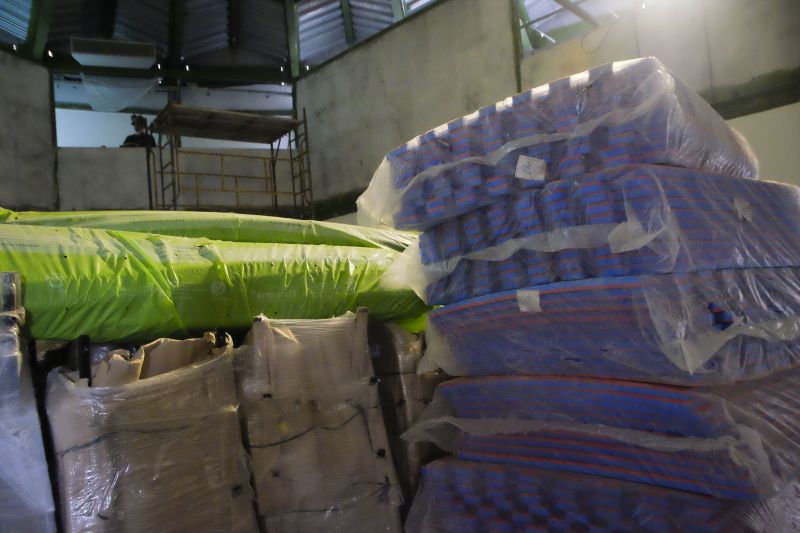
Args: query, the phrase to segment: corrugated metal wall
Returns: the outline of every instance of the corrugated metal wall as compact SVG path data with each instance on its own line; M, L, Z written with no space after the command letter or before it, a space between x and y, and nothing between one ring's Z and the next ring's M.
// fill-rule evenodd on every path
M224 0L185 0L185 11L183 37L183 49L182 54L187 60L227 48L229 43L228 1Z
M3 0L0 4L0 42L11 44L18 44L24 42L26 38L30 21L32 6L32 0Z
M300 53L301 60L312 64L321 62L344 50L347 46L344 24L340 0L300 0L297 4L299 23Z
M240 22L240 45L264 57L266 66L278 66L284 64L288 55L284 7L282 3L262 0L240 0L240 7L242 15Z
M356 41L361 41L391 25L394 21L392 6L391 0L350 0L350 5Z
M118 0L112 38L125 41L146 42L154 43L160 57L167 56L169 44L170 0Z

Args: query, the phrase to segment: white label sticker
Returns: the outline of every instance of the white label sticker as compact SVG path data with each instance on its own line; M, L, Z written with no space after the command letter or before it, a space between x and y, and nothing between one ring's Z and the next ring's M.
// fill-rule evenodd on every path
M745 200L738 198L734 198L734 207L740 219L747 222L753 222L753 208L751 203Z
M517 162L515 172L515 177L519 179L544 182L546 173L546 162L542 159L530 157L524 155L520 155Z
M517 290L517 300L520 312L540 312L542 311L539 291L533 290Z

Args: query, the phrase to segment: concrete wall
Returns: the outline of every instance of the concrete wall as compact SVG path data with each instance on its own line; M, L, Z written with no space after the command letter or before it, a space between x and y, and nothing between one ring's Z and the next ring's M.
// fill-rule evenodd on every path
M449 0L435 6L371 41L367 42L300 80L297 85L298 107L307 111L315 199L321 199L337 194L365 188L384 154L408 139L444 122L514 93L516 88L511 3L507 0Z
M149 209L145 150L136 148L58 148L58 186L62 210ZM262 150L238 149L214 150L192 149L190 153L182 153L180 160L184 190L178 199L178 207L187 209L215 207L224 210L238 207L255 211L270 209L272 205L271 195L265 194L264 180L248 179L247 176L264 176L263 160L250 157L255 156L261 157L269 153ZM279 161L276 170L279 191L291 191L291 176L288 161ZM208 189L221 187L219 177L222 172L226 175L224 189L236 190L236 176L239 176L239 196L231 192L202 192L197 195L195 188ZM286 195L280 197L279 206L292 205L292 196ZM218 152L227 154L223 167ZM279 157L288 157L282 152ZM245 157L227 157L240 155Z
M645 56L656 56L691 87L713 100L723 100L736 93L735 88L750 83L759 76L780 74L800 67L800 5L797 0L664 0L648 2L646 9L626 13L613 23L599 28L581 38L574 39L540 51L523 59L521 67L522 88L533 87L607 62Z
M146 169L145 164L145 148L58 148L58 182L61 205L59 209L67 211L74 210L145 209L149 207Z
M50 83L47 69L0 51L0 205L9 208L54 209L57 204L57 194L55 182L55 158L50 101Z
M731 125L741 132L749 141L760 161L760 174L765 179L788 182L800 186L800 102L790 105L781 107L737 118L729 121Z

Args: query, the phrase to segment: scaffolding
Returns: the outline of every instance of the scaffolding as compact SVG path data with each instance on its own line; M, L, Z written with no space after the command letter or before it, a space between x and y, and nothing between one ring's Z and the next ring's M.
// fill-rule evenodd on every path
M147 148L147 174L151 209L168 210L184 209L211 210L228 210L277 214L290 214L297 218L313 218L313 198L305 110L301 119L200 108L171 102L155 117L148 130L156 137L156 146ZM269 148L263 155L236 152L229 150L192 150L181 147L181 137L193 137L267 144ZM193 160L218 161L217 170L211 171L207 165L197 168L187 163ZM287 167L292 189L278 177L279 164ZM286 150L280 148L281 139L286 139Z

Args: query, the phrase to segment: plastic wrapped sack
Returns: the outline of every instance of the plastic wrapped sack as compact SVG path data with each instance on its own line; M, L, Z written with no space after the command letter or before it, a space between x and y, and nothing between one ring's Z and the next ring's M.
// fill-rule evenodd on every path
M552 469L595 475L740 500L755 500L769 497L779 492L800 473L800 378L800 370L792 370L765 379L717 388L685 388L628 381L537 376L517 376L455 379L438 387L435 399L417 425L404 438L431 442L463 459Z
M0 531L12 533L21 532L55 532L55 514L52 491L45 457L40 423L28 364L25 357L17 323L22 320L24 313L18 306L20 285L18 274L3 272L0 276L1 295L0 302L0 458Z
M253 463L253 476L260 518L267 531L278 533L315 531L338 532L397 532L401 530L398 507L403 501L392 462L379 402L376 381L372 376L366 336L367 313L360 311L328 320L274 320L258 317L238 353L239 376L248 444Z
M326 222L234 213L175 211L86 211L56 212L13 212L0 207L0 223L15 224L129 231L237 242L299 244L384 248L402 251L413 241L413 234L398 231Z
M607 64L522 93L435 128L389 153L377 170L366 192L358 200L359 220L408 229L424 229L436 223L494 202L498 198L541 186L543 182L567 178L630 163L653 163L701 169L730 176L758 177L757 159L744 141L700 96L680 82L654 57Z
M58 466L62 519L65 532L114 532L257 531L247 457L243 446L237 409L238 403L230 338L219 346L209 333L205 338L186 341L163 339L144 346L130 359L111 356L116 372L98 370L105 379L104 386L90 386L64 370L54 369L48 377L47 409Z
M518 374L583 375L690 385L728 383L765 376L776 371L793 367L800 361L800 268L762 268L593 279L556 283L489 295L436 309L429 314L428 347L421 369L440 367L453 376Z
M258 312L281 318L326 318L365 305L377 319L416 317L427 309L411 290L389 290L379 287L379 277L398 255L393 250L309 245L237 243L113 231L0 224L0 268L21 272L26 288L23 302L29 314L28 326L31 336L41 339L73 339L85 333L96 342L151 338L159 336L187 336L189 332L218 328L247 327Z
M423 354L423 336L410 333L394 323L376 323L369 326L370 355L378 381L381 404L392 455L406 502L404 512L409 507L418 482L420 466L433 458L435 451L428 443L410 443L401 439L401 435L411 428L431 401L436 387L448 378L441 372L417 374L417 366Z
M580 531L607 532L674 531L704 533L752 533L797 531L800 527L800 484L794 482L781 493L767 500L758 502L740 502L592 476L448 459L425 466L422 475L422 483L406 525L408 531L423 533L439 533L543 531Z
M541 189L529 190L432 227L419 237L419 246L410 248L386 271L387 286L411 286L431 304L444 304L501 291L565 280L727 268L774 267L800 265L800 249L796 237L800 232L800 188L791 185L727 177L693 170L663 166L633 165L602 171L572 179L548 183Z

